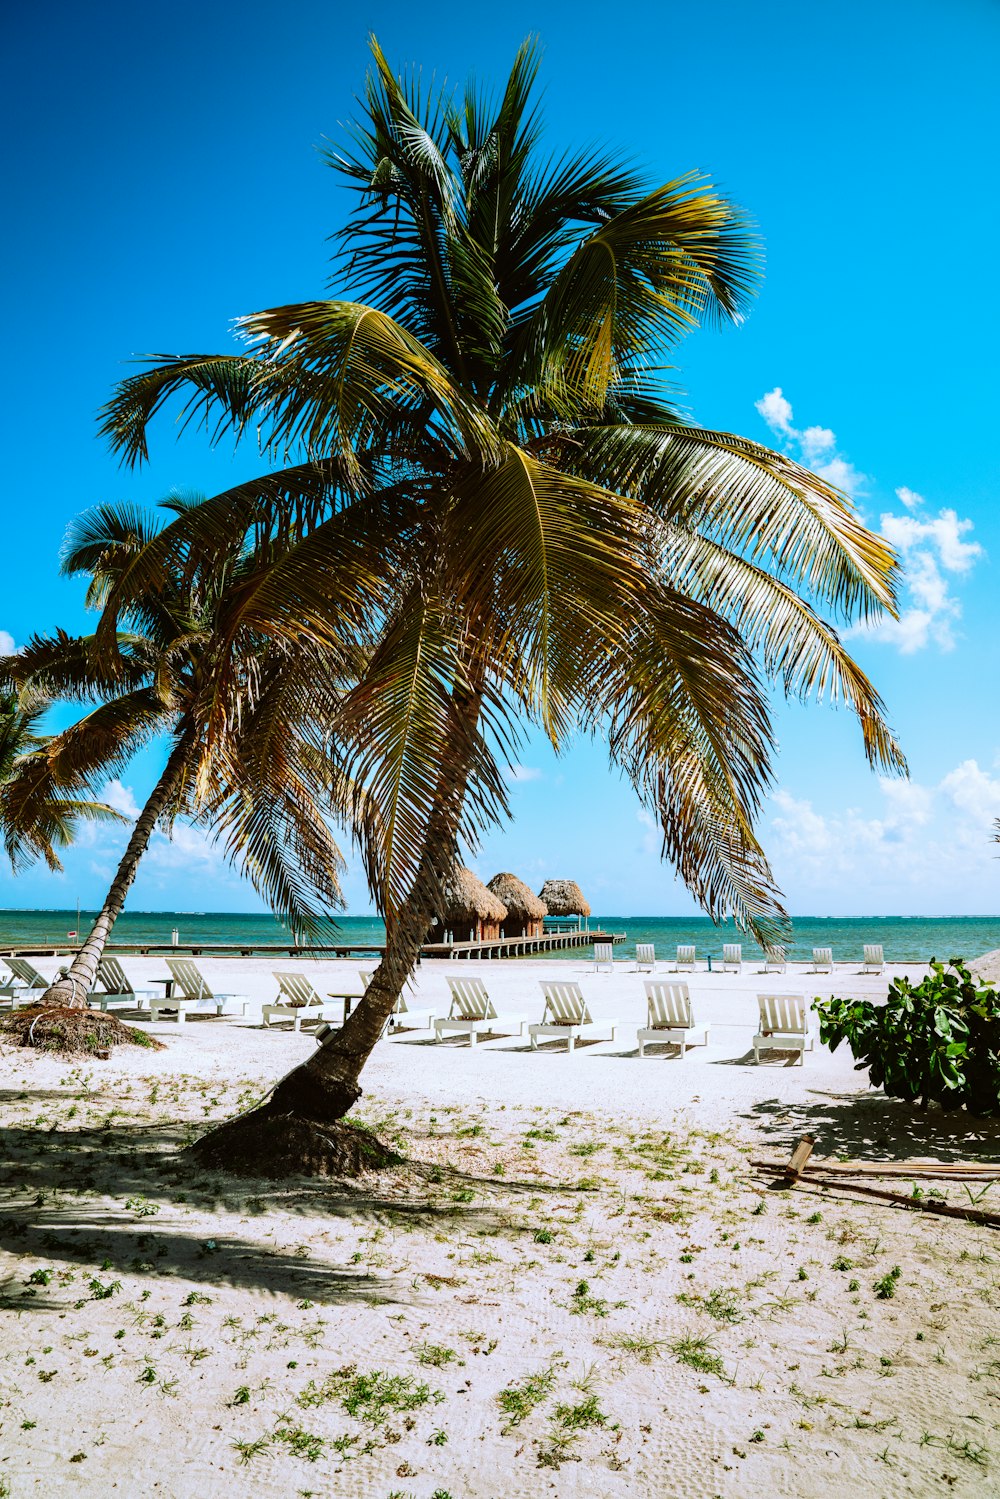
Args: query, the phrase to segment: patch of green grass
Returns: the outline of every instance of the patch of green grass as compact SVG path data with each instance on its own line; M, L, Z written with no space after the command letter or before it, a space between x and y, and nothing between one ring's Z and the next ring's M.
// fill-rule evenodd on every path
M154 1216L161 1211L161 1204L151 1202L142 1196L126 1198L125 1208L139 1218Z
M239 1455L240 1465L247 1465L270 1446L271 1440L270 1435L264 1435L253 1441L233 1441L232 1446Z
M627 1334L616 1334L606 1340L605 1345L631 1355L639 1362L649 1365L664 1345L662 1340L655 1340Z
M287 1446L292 1455L310 1462L317 1462L322 1455L326 1442L322 1436L310 1432L299 1426L288 1423L277 1426L272 1435L272 1440L282 1443Z
M740 1292L735 1288L715 1288L705 1296L694 1293L680 1293L677 1298L682 1304L694 1307L721 1322L734 1324L743 1320L743 1315L739 1308Z
M455 1350L444 1346L427 1343L415 1345L414 1350L419 1363L425 1366L440 1368L457 1359L458 1355Z
M541 1402L545 1400L552 1391L556 1376L556 1365L551 1365L517 1384L512 1383L497 1394L497 1401L503 1414L507 1419L501 1431L505 1434L521 1424Z
M444 1398L440 1392L432 1392L427 1384L417 1382L410 1375L393 1375L377 1370L364 1374L358 1373L354 1364L332 1373L319 1385L312 1380L296 1401L299 1406L307 1408L335 1400L353 1417L372 1426L382 1426L390 1415L408 1412L419 1408L432 1401L438 1402Z
M723 1377L725 1373L723 1361L720 1355L713 1351L710 1338L687 1335L671 1342L669 1346L675 1359L698 1372Z
M878 1299L890 1299L894 1297L897 1283L902 1274L901 1267L897 1265L892 1267L887 1273L873 1284L873 1289Z
M98 1300L111 1298L122 1289L121 1282L116 1280L108 1283L102 1283L97 1277L92 1277L88 1282L92 1299Z
M608 1316L608 1305L606 1301L591 1295L589 1281L581 1280L573 1290L570 1311L575 1314L588 1314L600 1317Z
M552 1416L564 1430L575 1431L606 1426L608 1417L602 1412L596 1395L591 1393L586 1395L582 1401L574 1405L561 1403L556 1406Z

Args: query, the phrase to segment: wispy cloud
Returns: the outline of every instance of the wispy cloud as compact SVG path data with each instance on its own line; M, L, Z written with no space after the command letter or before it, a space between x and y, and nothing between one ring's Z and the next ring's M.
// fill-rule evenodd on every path
M756 409L774 434L783 439L786 449L797 449L793 456L824 479L853 496L862 495L867 479L837 449L836 435L832 430L818 425L812 425L800 430L794 424L794 414L792 406L779 385L755 403Z
M131 787L127 787L118 778L108 782L103 789L101 799L115 810L134 820L139 815L140 809Z
M958 517L956 510L942 507L935 516L924 512L926 502L921 494L903 484L894 490L903 512L884 511L879 522L880 533L897 549L902 566L901 608L898 620L887 617L846 630L845 637L863 637L896 647L905 656L933 645L944 652L954 649L962 607L952 590L952 581L968 573L984 552L980 543L965 539L974 527L971 520ZM838 448L835 432L822 426L795 427L793 406L778 385L755 403L757 410L787 452L810 469L855 498L863 495L867 480Z
M544 774L540 768L529 766L517 766L506 769L505 777L509 783L516 784L525 783L542 779Z
M16 644L14 638L8 631L0 629L0 656L5 656L15 654L16 650Z
M955 766L934 784L879 778L881 805L874 816L850 807L829 813L781 788L772 795L770 825L764 829L764 843L794 910L805 910L810 900L844 902L845 891L857 902L855 909L870 909L879 889L893 890L897 901L910 903L910 909L961 910L979 897L987 910L996 899L981 892L1000 883L992 835L992 820L1000 814L1000 778L969 758Z

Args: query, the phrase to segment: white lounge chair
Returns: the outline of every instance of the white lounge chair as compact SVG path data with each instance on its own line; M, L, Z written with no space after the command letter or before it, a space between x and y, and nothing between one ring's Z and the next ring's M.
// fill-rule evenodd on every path
M397 1000L390 1018L389 1027L391 1031L413 1029L433 1028L437 1012L433 1008L421 1009L413 1009L408 1005L404 989ZM370 981L372 971L368 971L368 980Z
M559 981L540 981L545 1003L542 1021L528 1026L531 1048L537 1049L538 1037L547 1035L566 1037L568 1053L572 1053L577 1038L596 1029L610 1029L610 1040L614 1040L619 1021L606 1018L596 1020L592 1017L579 985L575 982Z
M884 954L882 945L874 944L864 944L864 952L863 973L875 973L880 974L884 971L885 965Z
M174 985L181 991L168 998L157 997L150 1000L150 1019L155 1022L159 1019L162 1012L173 1015L178 1023L183 1023L188 1013L200 1011L213 1012L221 1017L229 1007L231 1014L237 1005L242 1015L246 1014L248 1003L247 996L232 993L214 994L194 962L188 959L168 959L167 963Z
M731 971L741 974L742 968L742 949L741 944L724 944L722 952L722 972Z
M699 1026L695 1023L688 986L685 982L646 981L645 988L647 1003L647 1026L638 1030L639 1057L643 1057L645 1045L650 1042L667 1042L679 1044L682 1060L693 1036L701 1036L701 1044L708 1045L710 1025Z
M101 988L95 988L88 996L88 1006L93 1007L98 1004L102 1012L113 1006L125 1006L141 1008L143 1001L150 1002L159 996L148 990L136 991L125 973L120 961L112 955L105 954L99 961L96 976L96 983Z
M651 973L655 972L656 963L655 954L655 944L636 943L636 972L647 971Z
M599 971L603 967L612 973L614 970L614 954L613 943L594 943L594 971Z
M800 1064L804 1062L805 1049L813 1049L814 1039L809 1022L809 1014L804 995L758 995L759 1015L759 1029L752 1042L755 1062L759 1064L761 1049L798 1050L800 1054Z
M278 996L275 1002L262 1006L263 1025L269 1027L273 1020L291 1020L293 1032L299 1032L303 1021L339 1019L343 1023L345 1006L342 1001L335 1004L327 1003L315 988L309 978L301 972L274 972L273 976L278 982Z
M0 996L9 1001L11 1009L29 1004L48 988L50 981L46 979L26 960L8 956L2 960L10 971L11 979L0 987Z
M675 967L677 971L686 970L694 971L696 964L696 946L678 945Z
M784 946L767 946L764 950L764 973L773 971L785 973L787 968L786 950Z
M448 1016L434 1019L435 1040L440 1040L444 1032L453 1031L469 1034L470 1045L475 1045L478 1034L511 1033L516 1026L518 1035L523 1036L527 1017L520 1015L498 1015L482 980L477 978L452 978L447 980L451 994L451 1003Z
M815 972L826 972L833 973L833 960L831 948L813 948L813 968Z

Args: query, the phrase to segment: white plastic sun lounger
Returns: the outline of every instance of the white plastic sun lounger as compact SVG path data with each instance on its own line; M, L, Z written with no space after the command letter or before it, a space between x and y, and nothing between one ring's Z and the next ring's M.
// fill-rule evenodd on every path
M722 952L722 972L731 971L741 974L742 968L742 944L724 944Z
M309 978L301 972L274 972L272 976L278 981L278 996L275 1002L262 1006L263 1025L268 1028L274 1020L291 1020L293 1032L299 1032L303 1021L338 1019L342 1023L344 1016L344 1005L342 1000L335 1004L328 1004L315 988Z
M831 948L813 948L813 970L816 972L826 972L833 973L833 960Z
M143 1001L149 1003L159 996L150 991L136 991L117 958L107 954L99 961L96 976L97 987L88 996L88 1005L92 1007L99 1006L102 1012L113 1006L126 1006L141 1008Z
M394 1031L401 1030L433 1028L437 1012L433 1008L415 1009L408 1005L404 991L398 998L390 1019L390 1030Z
M49 987L49 982L26 960L12 957L2 959L10 971L11 979L0 987L0 995L9 1002L11 1008L16 1008L22 1005L29 1004Z
M645 1045L650 1042L668 1042L680 1045L680 1053L682 1060L688 1045L694 1044L690 1037L701 1036L700 1044L708 1045L709 1025L698 1026L694 1019L688 986L686 982L645 981L648 1017L647 1026L638 1030L639 1057L643 1057Z
M448 1016L434 1019L435 1040L440 1040L447 1031L455 1031L468 1034L470 1045L475 1045L478 1034L512 1033L516 1026L518 1035L523 1036L527 1017L520 1015L498 1015L482 980L477 978L447 978L451 996L451 1003Z
M167 959L167 965L175 986L181 991L168 998L158 997L150 1000L150 1019L155 1022L163 1011L172 1016L179 1023L183 1023L190 1012L207 1011L222 1017L228 1006L232 1014L234 1006L239 1006L241 1015L246 1015L248 1003L247 996L232 993L214 994L194 962L188 959Z
M696 946L678 945L675 967L678 971L685 969L694 971L696 964Z
M761 1049L798 1050L800 1054L800 1064L804 1063L804 1051L813 1049L814 1039L809 1022L809 1014L804 995L758 995L759 1015L759 1030L753 1038L754 1061L759 1064Z
M610 972L614 972L614 953L613 944L607 943L594 943L594 971L600 971L602 967Z
M879 974L884 972L885 964L883 946L876 944L865 944L864 949L864 959L862 973L869 973L873 972Z
M635 972L647 971L651 973L656 972L655 944L636 943L636 959Z
M767 946L764 950L764 973L774 971L782 973L786 972L787 968L786 950L784 946Z
M538 1036L557 1036L566 1038L568 1052L573 1053L575 1041L584 1034L599 1029L610 1029L610 1041L614 1040L619 1021L605 1018L595 1020L591 1015L579 985L575 982L555 981L540 981L545 1003L542 1022L529 1024L529 1035L532 1050L537 1049Z

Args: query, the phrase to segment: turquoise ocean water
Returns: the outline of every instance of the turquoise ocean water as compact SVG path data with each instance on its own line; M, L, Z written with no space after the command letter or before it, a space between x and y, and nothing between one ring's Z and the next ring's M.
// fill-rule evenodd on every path
M809 960L813 946L831 947L835 960L860 959L864 942L882 943L887 960L927 960L931 958L973 957L1000 946L1000 916L954 917L853 917L821 918L805 916L793 918L793 939L787 950L790 959ZM118 921L112 939L117 944L148 942L169 943L172 928L178 929L180 944L262 944L288 941L287 931L269 914L127 911ZM665 958L678 943L695 943L699 958L721 955L722 943L740 939L731 927L717 927L706 918L664 918L606 915L591 917L591 926L628 934L626 944L617 950L619 957L632 954L636 942L653 942ZM76 927L76 911L0 910L0 946L54 945L67 942L67 934ZM338 921L337 940L346 943L381 942L385 931L378 918L344 916ZM757 954L756 944L743 937L744 957ZM80 925L84 935L88 928L87 912L81 912Z

